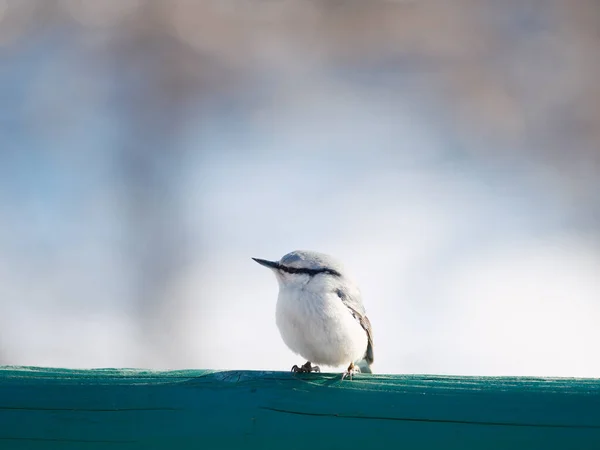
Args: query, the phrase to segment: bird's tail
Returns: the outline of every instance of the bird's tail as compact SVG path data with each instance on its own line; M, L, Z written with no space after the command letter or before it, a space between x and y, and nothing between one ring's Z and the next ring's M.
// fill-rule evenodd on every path
M360 368L361 373L373 373L371 367L371 366L367 361L366 359L363 359L354 364Z

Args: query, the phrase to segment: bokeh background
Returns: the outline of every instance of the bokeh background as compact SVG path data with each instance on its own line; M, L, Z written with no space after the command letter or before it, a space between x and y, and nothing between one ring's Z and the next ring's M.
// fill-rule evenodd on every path
M249 258L277 259L293 249L319 250L339 257L360 284L375 333L376 372L502 375L600 376L600 6L596 0L455 0L356 1L350 0L0 0L0 364L92 367L202 368L287 370L301 361L281 341L274 320L277 285L274 276Z

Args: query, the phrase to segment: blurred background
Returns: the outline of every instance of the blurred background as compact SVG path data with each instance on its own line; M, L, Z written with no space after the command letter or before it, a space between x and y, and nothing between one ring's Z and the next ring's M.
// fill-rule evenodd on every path
M89 367L256 369L288 370L303 361L282 343L274 319L277 284L273 275L249 258L277 259L293 249L319 250L339 257L360 285L374 330L376 372L498 375L600 376L600 7L597 1L271 0L0 0L0 364Z

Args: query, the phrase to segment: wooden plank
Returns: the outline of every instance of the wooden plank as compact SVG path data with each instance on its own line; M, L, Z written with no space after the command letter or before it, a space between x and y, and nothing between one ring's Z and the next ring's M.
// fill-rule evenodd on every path
M208 448L283 449L349 449L359 447L373 449L401 448L406 449L600 449L600 379L493 378L411 375L357 375L353 381L341 381L339 374L295 374L280 372L184 370L164 372L119 369L77 370L3 366L0 370L0 449L204 449Z

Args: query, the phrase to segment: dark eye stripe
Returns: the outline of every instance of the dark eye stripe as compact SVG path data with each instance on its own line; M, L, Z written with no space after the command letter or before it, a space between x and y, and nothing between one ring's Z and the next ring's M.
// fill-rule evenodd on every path
M295 274L307 274L313 276L321 273L325 273L336 276L341 277L340 273L332 269L326 268L315 269L301 268L295 268L283 265L279 265L279 269L288 273Z

